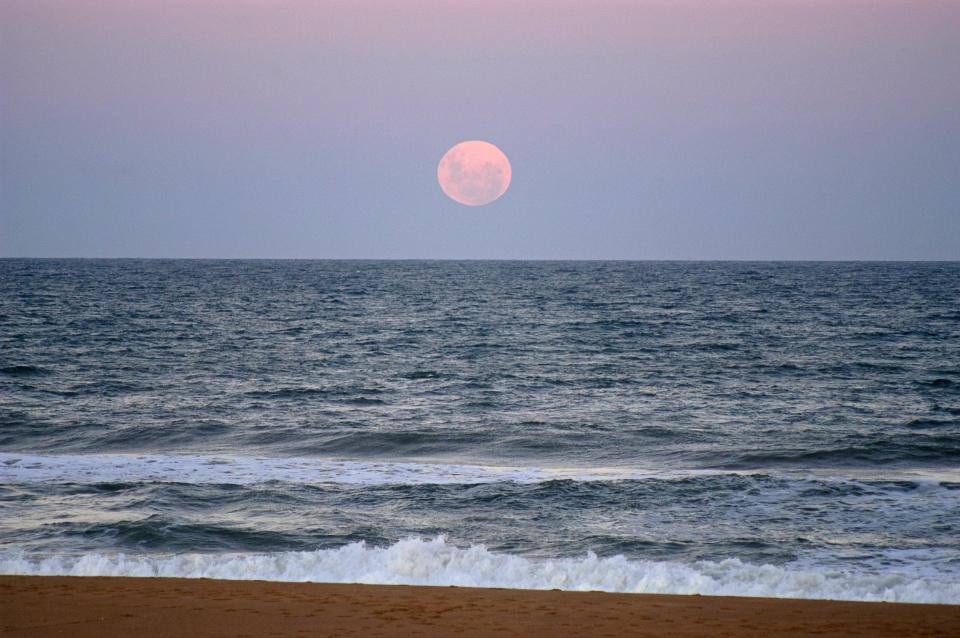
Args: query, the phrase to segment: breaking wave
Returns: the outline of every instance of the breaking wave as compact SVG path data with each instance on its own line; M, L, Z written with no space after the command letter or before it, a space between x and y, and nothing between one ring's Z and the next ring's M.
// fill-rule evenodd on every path
M591 553L579 558L535 559L491 552L482 545L460 548L447 543L443 536L432 539L407 538L387 547L371 547L360 541L339 548L305 552L151 555L92 553L77 555L33 556L23 553L0 554L0 574L38 575L172 577L305 582L491 587L530 589L593 590L628 593L660 593L953 604L960 603L960 583L894 574L864 574L752 564L736 558L688 563L626 559L622 556L601 558Z

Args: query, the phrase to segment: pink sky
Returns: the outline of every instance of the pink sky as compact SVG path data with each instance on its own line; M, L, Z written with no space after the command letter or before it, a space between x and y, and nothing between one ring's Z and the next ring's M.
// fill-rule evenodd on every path
M188 245L167 229L174 222L200 236L224 225L233 209L235 245L210 244L212 252L258 253L260 237L271 236L279 251L430 256L442 247L463 255L784 256L960 254L948 237L957 227L955 174L946 167L958 157L960 86L960 2L925 0L693 0L548 2L195 0L0 0L0 90L7 218L1 231L32 250L109 252L122 242L154 252L208 250L199 238ZM468 229L449 225L432 175L441 154L459 140L488 138L509 153L517 182L509 198L522 228L504 243L498 226ZM284 236L262 210L323 235L312 240ZM145 197L153 203L132 218L122 211ZM371 225L392 228L390 239L367 232ZM394 229L398 209L413 217Z

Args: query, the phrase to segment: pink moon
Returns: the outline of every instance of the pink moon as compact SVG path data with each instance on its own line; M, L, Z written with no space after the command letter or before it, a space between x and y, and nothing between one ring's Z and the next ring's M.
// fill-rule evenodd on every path
M460 142L448 150L439 162L437 176L441 188L446 195L459 203L470 206L481 206L492 202L504 194L510 185L512 174L510 162L504 153L496 146L488 142L477 140Z

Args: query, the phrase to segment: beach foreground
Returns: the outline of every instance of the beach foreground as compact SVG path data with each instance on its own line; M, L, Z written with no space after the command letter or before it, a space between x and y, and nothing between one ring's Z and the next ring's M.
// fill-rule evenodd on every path
M196 636L517 636L542 635L640 636L680 638L706 636L752 637L829 636L914 637L960 635L960 606L717 597L435 587L357 585L158 578L4 576L0 578L0 632L5 636Z

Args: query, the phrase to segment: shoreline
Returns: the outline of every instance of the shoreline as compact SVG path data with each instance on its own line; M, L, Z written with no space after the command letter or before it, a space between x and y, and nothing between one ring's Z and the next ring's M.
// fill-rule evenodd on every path
M905 638L960 635L960 605L591 592L394 585L338 584L142 577L38 576L0 576L0 635L20 637L130 635L146 638L165 636L439 636L518 636L543 635L639 636L680 638L727 636L742 638L778 636L861 636Z

